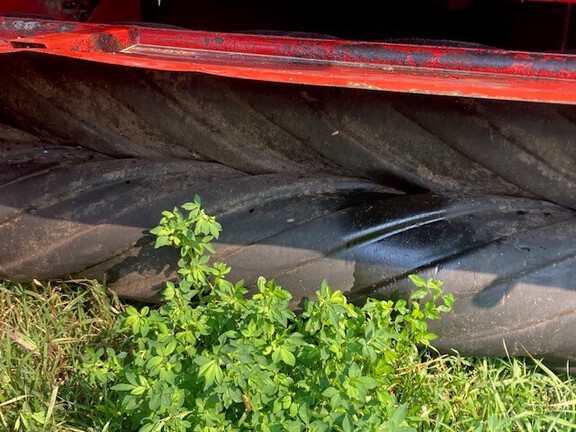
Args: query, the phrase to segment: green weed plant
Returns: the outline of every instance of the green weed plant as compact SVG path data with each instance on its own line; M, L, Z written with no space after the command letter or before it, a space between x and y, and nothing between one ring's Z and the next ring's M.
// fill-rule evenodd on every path
M211 263L209 254L214 252L211 242L219 237L221 225L201 208L201 201L197 196L193 202L163 213L159 226L151 231L156 237L156 247L173 246L180 252L179 273L182 279L177 283L168 282L163 293L163 304L158 308L128 306L120 318L118 329L130 339L129 348L119 352L110 348L92 351L85 356L83 373L86 380L96 386L112 386L112 394L97 408L111 418L108 430L138 430L142 432L229 431L295 432L352 431L413 431L410 406L397 400L405 377L417 368L424 350L436 336L429 332L427 323L451 309L453 297L442 293L440 281L410 276L416 288L408 300L386 301L369 300L362 308L349 304L341 291L333 291L324 281L314 300L306 301L298 315L289 308L292 296L272 280L258 279L256 292L251 297L242 282L232 283L225 278L230 269L225 263Z
M212 251L211 242L222 230L215 220L202 212L199 200L188 206L186 217L178 210L166 213L156 232L158 246L180 247L181 282L168 285L160 308L122 305L96 281L12 283L0 280L0 431L97 432L151 430L311 430L407 430L452 432L541 431L576 431L576 383L574 376L552 371L538 360L463 357L458 355L437 355L427 346L433 338L422 323L449 310L453 299L441 295L440 282L412 277L418 293L410 300L398 302L369 302L363 309L349 305L341 294L324 285L316 297L296 315L286 307L291 296L270 281L260 280L255 295L250 297L242 285L225 282L227 267L204 258Z

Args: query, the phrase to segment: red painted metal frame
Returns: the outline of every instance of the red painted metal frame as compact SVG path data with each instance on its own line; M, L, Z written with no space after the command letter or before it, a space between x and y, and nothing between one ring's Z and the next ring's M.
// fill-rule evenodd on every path
M0 17L0 53L31 51L105 63L151 69L205 73L223 76L266 81L444 95L576 104L576 55L517 52L497 50L364 42L353 41L219 33L197 31L150 28L130 25L109 25L7 18Z

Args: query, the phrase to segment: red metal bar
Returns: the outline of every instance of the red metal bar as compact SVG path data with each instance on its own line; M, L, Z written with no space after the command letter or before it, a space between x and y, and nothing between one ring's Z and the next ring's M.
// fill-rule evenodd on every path
M217 75L257 80L406 92L565 103L576 104L576 55L517 52L498 50L380 43L272 36L234 34L151 28L133 26L92 24L0 18L0 53L33 51L113 64L153 69L207 73Z

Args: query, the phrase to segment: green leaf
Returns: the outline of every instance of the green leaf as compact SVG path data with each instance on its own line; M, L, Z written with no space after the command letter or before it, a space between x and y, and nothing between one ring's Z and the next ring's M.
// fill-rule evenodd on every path
M424 288L414 291L410 296L410 298L413 300L419 300L425 298L428 294L428 290Z
M356 382L361 385L364 389L369 390L373 389L377 387L378 387L378 381L372 377L368 376L363 376L356 379Z
M344 400L343 396L341 392L337 392L337 393L331 396L330 401L331 407L334 409L338 408L342 406L344 402Z
M162 395L157 393L151 396L148 403L148 406L151 411L155 411L156 410L161 406L161 399Z
M342 423L342 430L345 432L352 432L354 429L354 427L352 419L349 415L346 415Z
M405 404L398 406L394 411L391 417L391 422L397 425L400 425L405 419L407 414L408 408L409 407Z
M146 320L142 320L140 324L140 328L139 331L141 335L141 336L145 338L148 334L150 330L150 326L148 321Z
M139 385L140 383L140 381L138 381L138 377L135 374L127 372L125 375L125 377L128 381L129 383L134 385L135 386Z
M211 235L216 239L218 239L221 231L221 225L215 222L212 224L209 227Z
M194 363L195 363L200 366L202 366L211 361L211 359L210 358L205 356L200 355L194 358Z
M420 288L422 287L426 287L427 285L426 281L423 278L416 274L412 274L408 276L411 281L415 286Z
M174 339L172 339L167 345L164 350L164 356L168 356L174 352L177 346L177 341Z
M155 424L153 423L148 423L139 429L139 432L152 432L155 426Z
M328 387L322 394L324 397L329 398L333 397L334 395L339 394L339 391L335 388L331 386L332 387Z
M167 281L164 289L162 293L163 298L167 301L173 299L176 293L176 288L173 282Z
M127 306L125 310L125 314L129 315L127 316L132 316L139 317L140 315L138 311L135 307L131 306Z
M130 393L133 395L140 395L144 393L147 389L148 388L141 386L137 386L139 387L135 387Z
M353 362L350 366L348 372L348 376L352 379L356 378L360 376L361 372L357 363L355 362Z
M31 418L37 423L40 424L45 424L47 419L46 418L46 413L43 409L42 411L38 411L31 414Z
M157 226L149 231L150 233L154 235L158 235L166 232L166 230L165 228L161 226Z
M299 408L298 413L299 417L305 422L309 422L311 418L311 413L310 408L307 403L302 403Z
M288 365L293 366L295 366L295 363L296 359L293 353L288 350L287 348L283 347L279 347L278 350L280 354L281 360Z
M117 391L132 391L136 386L131 384L123 383L119 383L121 384L117 384L111 387L112 390Z
M183 204L181 207L186 210L189 211L191 211L196 209L199 207L199 203L191 203L190 202Z
M146 366L147 369L150 370L159 366L163 361L163 357L159 356L154 356L147 361Z
M169 237L165 236L158 236L155 243L155 249L161 248L162 247L171 245L172 242L171 241Z
M223 376L223 372L221 368L216 360L211 360L206 363L200 367L199 372L199 377L204 377L206 382L206 386L209 387L216 383L221 383Z
M289 432L300 432L304 430L305 426L302 422L298 421L289 421L286 426L286 431Z

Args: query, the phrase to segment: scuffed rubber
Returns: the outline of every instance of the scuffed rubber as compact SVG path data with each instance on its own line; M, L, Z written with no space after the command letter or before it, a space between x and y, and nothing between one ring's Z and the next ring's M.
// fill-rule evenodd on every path
M22 128L52 143L80 145L113 157L177 158L214 161L250 174L304 174L317 173L361 177L411 193L429 190L499 194L541 198L576 209L576 107L527 103L416 95L266 83L181 73L157 72L34 55L4 56L0 64L0 112L12 125Z
M527 353L550 360L576 359L576 345L571 335L576 321L576 213L539 200L495 196L427 193L407 195L366 180L323 175L296 176L283 174L250 175L210 162L113 159L83 151L73 161L46 168L42 160L36 161L38 171L29 170L0 187L0 237L0 276L16 279L47 278L72 276L106 278L110 287L126 298L154 300L166 279L175 277L176 254L168 248L156 249L147 230L157 224L161 211L183 203L199 193L208 212L216 214L224 229L214 259L223 260L232 267L231 280L243 279L252 289L259 275L274 278L294 295L293 307L297 308L303 298L312 296L325 278L334 289L342 289L353 302L361 303L368 297L386 298L408 295L413 288L407 278L411 272L444 280L444 288L458 297L453 311L431 327L440 337L435 344L441 351L457 350L464 354L523 355ZM3 162L2 172L9 172Z
M234 236L241 235L241 241L248 244L283 231L291 226L370 198L374 194L387 196L399 192L365 180L330 176L301 176L273 175L251 176L215 163L190 161L151 161L131 159L88 160L102 156L88 154L88 159L81 163L77 160L45 168L46 159L51 160L51 149L29 164L27 173L0 186L0 237L5 239L0 248L0 277L18 280L43 279L73 276L93 277L101 280L106 277L110 286L123 296L143 300L154 298L166 279L174 276L175 254L168 249L154 251L153 239L145 233L159 222L160 212L191 200L197 193L204 200L207 210L218 215L226 233L221 241L236 244ZM7 173L14 167L10 160L0 164L0 171ZM244 212L250 218L242 220Z

